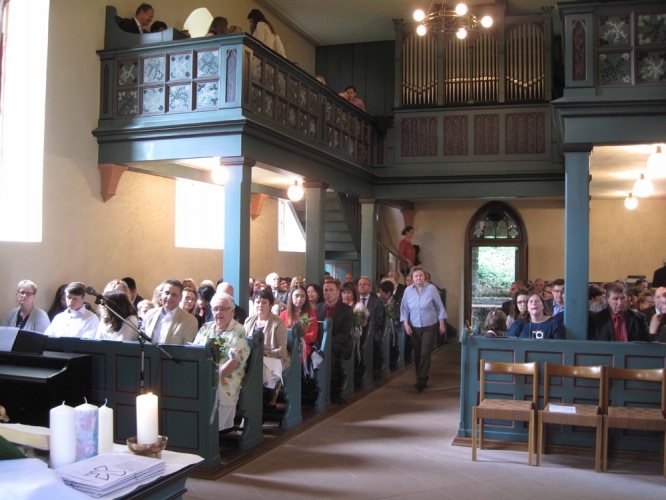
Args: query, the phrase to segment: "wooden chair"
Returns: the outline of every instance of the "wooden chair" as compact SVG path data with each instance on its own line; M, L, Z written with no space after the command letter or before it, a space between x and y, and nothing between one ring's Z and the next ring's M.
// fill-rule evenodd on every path
M483 449L484 419L510 420L528 422L529 429L528 440L528 465L533 465L535 412L537 407L538 395L538 366L537 362L527 363L505 363L480 360L480 397L479 405L472 408L473 417L472 450L472 460L476 462L477 454L477 422L479 426L479 448ZM531 375L533 379L532 400L528 401L505 399L485 399L485 377L486 373L518 375Z
M607 472L609 431L610 428L630 429L664 432L664 437L662 443L662 455L666 449L666 369L629 369L608 367L606 387L609 388L609 380L625 380L654 382L661 384L661 408L625 407L615 407L609 406L607 414L603 418L603 471ZM663 474L666 478L666 460L664 460Z
M588 426L597 428L595 451L595 471L600 473L601 467L602 435L602 417L605 413L607 402L607 393L605 389L605 366L565 366L545 362L544 367L544 409L539 411L538 428L537 466L541 466L541 459L546 447L545 424L551 424ZM562 403L557 403L557 406L575 407L575 413L568 413L552 411L552 406L549 402L550 386L550 380L552 376L575 378L594 379L599 380L598 405Z

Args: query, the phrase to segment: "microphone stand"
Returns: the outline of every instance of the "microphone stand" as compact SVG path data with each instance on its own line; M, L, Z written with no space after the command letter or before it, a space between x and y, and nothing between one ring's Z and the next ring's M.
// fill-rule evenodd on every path
M140 329L123 317L112 308L107 300L100 294L96 296L95 303L105 307L115 316L137 333L137 339L140 343L141 355L140 386L140 394L144 394L144 384L145 374L144 370L145 352L145 342L148 341L163 353L171 360L179 364L180 362L155 342Z

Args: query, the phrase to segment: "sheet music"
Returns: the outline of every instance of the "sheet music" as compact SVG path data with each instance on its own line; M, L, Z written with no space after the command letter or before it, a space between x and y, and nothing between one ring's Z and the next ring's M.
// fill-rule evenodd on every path
M15 341L19 331L19 328L13 327L0 327L0 351L5 352L11 352Z
M556 405L550 404L550 411L552 412L563 413L576 414L576 408L571 406Z

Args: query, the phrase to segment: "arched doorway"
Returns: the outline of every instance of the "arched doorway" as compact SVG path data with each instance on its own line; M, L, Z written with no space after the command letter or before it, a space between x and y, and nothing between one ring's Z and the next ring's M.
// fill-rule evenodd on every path
M498 201L493 201L480 208L471 219L467 227L465 249L465 302L464 307L465 321L474 327L479 320L482 324L488 310L508 300L507 290L511 282L517 280L525 280L527 276L527 232L523 221L519 213L506 204Z

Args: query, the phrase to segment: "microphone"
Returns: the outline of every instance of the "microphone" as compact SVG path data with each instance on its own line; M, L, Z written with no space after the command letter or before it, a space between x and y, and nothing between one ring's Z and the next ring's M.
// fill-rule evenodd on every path
M97 293L95 289L93 287L89 286L87 287L86 288L86 293L88 294L96 297L96 299L95 303L97 304L101 304L105 299L102 294Z

